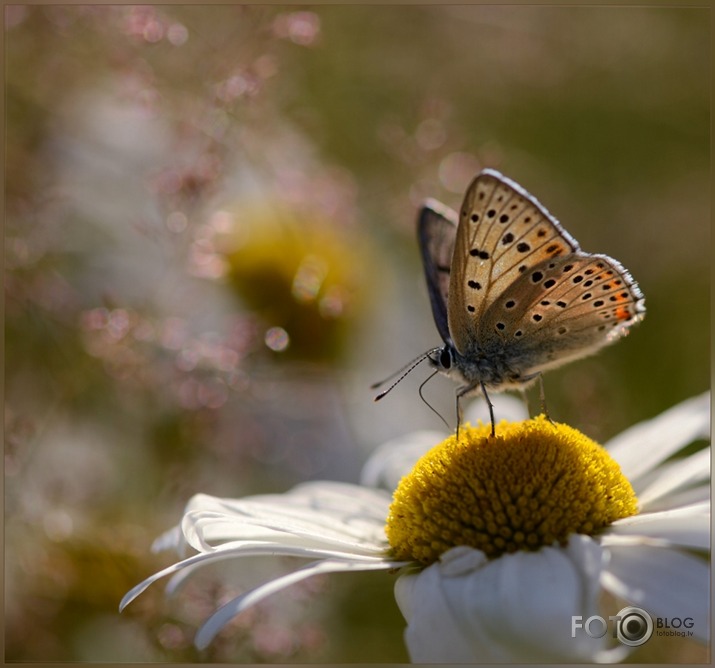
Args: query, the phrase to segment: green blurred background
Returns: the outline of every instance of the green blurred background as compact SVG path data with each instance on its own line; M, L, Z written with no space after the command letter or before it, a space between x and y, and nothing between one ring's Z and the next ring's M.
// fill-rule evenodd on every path
M402 619L392 596L393 575L336 575L293 587L240 618L201 655L190 646L196 626L219 603L258 577L255 563L233 567L230 579L214 569L191 581L178 600L164 601L161 585L151 589L120 616L116 605L126 590L171 559L148 551L152 538L175 523L194 492L226 496L282 491L302 480L326 478L355 481L368 454L388 438L441 424L416 393L428 370L417 371L378 405L368 386L440 341L429 308L415 237L416 207L429 195L457 209L466 185L482 166L497 168L536 194L588 251L611 254L629 268L646 294L647 318L627 338L597 355L547 374L545 384L551 415L602 441L709 387L709 15L707 9L495 6L6 6L5 452L6 658L11 661L106 661L403 662ZM652 640L633 660L705 661L699 646ZM454 421L454 384L435 378L424 394L448 421Z

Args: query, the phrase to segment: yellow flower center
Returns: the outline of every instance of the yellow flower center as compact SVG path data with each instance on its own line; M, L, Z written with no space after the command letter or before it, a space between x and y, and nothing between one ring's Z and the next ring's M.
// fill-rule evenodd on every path
M593 534L616 520L637 513L637 499L629 482L604 448L571 427L552 423L543 416L517 423L501 422L494 437L490 437L491 425L461 427L458 441L453 435L424 455L411 472L400 481L391 504L386 530L393 554L398 559L415 560L427 565L437 560L444 551L456 546L468 546L482 550L490 558L521 549L532 550L556 543L564 544L571 533Z

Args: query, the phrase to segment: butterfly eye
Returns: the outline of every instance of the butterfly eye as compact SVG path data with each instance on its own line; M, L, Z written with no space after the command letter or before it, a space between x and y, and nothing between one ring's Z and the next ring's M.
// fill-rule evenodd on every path
M446 347L442 349L440 354L439 361L440 364L443 369L447 369L451 368L452 362L452 357L449 349Z

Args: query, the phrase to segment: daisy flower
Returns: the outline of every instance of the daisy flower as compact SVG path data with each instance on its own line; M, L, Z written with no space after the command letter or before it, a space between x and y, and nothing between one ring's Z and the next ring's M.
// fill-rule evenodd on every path
M153 575L125 594L120 610L158 579L171 575L167 591L173 593L198 566L246 556L291 556L306 559L305 566L241 594L218 609L199 629L194 643L204 649L231 619L271 594L318 573L399 569L394 594L407 623L404 639L413 662L558 661L618 662L639 643L618 626L619 643L592 621L598 616L607 623L619 610L599 610L604 591L658 618L687 620L692 636L707 643L709 624L709 447L678 459L671 457L694 440L709 439L709 393L681 403L657 417L634 426L601 447L576 430L540 417L528 420L521 405L508 397L498 397L497 414L510 418L500 423L493 438L483 404L470 407L467 418L482 425L460 427L459 440L436 432L419 432L381 446L365 465L361 485L330 482L307 482L286 493L223 500L200 493L190 500L180 524L154 542L154 550L171 548L194 553Z

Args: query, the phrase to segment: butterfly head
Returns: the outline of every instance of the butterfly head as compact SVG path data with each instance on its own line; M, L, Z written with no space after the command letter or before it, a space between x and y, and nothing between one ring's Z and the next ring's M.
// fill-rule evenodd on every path
M432 366L443 373L449 374L453 369L455 365L455 350L451 342L447 342L442 348L436 348L428 353L428 358Z
M467 387L476 388L484 377L487 381L492 380L493 370L483 356L477 356L467 359L460 354L450 339L447 339L443 347L434 349L426 354L431 366L435 369L463 385L463 389Z

